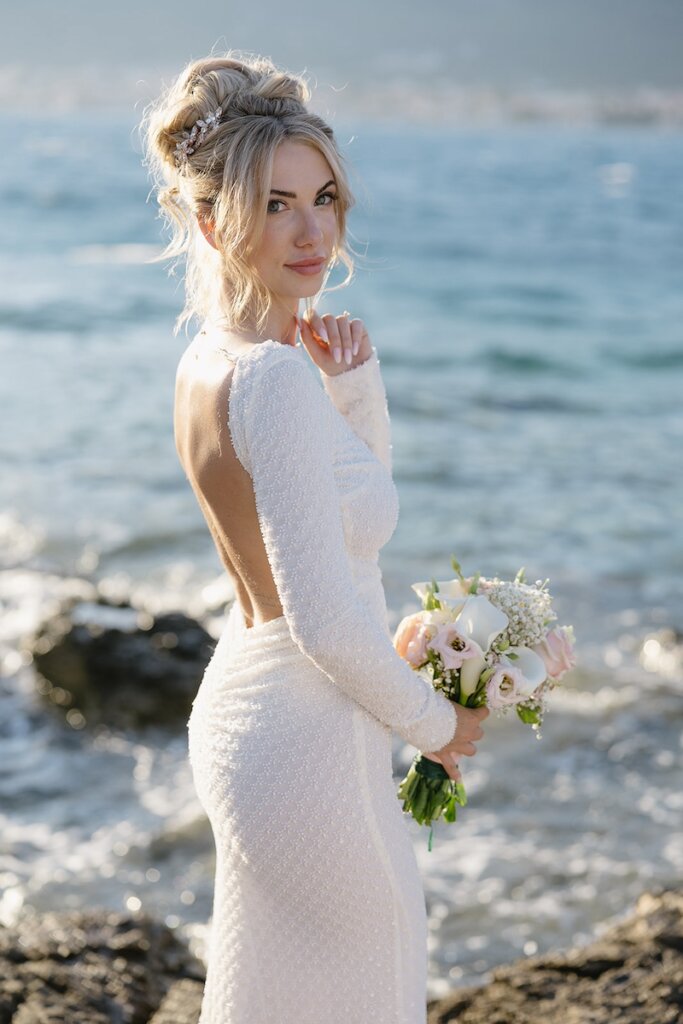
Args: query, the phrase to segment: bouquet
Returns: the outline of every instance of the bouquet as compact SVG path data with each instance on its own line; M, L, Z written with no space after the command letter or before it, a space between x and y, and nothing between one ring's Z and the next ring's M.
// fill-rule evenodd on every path
M539 735L548 694L575 663L573 626L558 626L546 580L527 584L523 567L511 581L483 578L480 573L465 579L456 558L450 558L457 579L416 583L411 587L422 600L423 611L404 617L394 633L393 644L399 654L437 689L458 705L473 708L484 706L504 714L513 706L519 718ZM440 762L418 753L397 791L405 812L409 812L421 824L430 824L429 851L432 847L433 821L442 816L449 822L456 821L457 807L468 803L463 783L452 780Z

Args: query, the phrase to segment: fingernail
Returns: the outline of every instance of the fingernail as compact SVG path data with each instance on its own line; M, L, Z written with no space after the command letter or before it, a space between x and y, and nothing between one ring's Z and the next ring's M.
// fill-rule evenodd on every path
M345 362L346 360L347 365L350 365L352 361L352 355L351 350L347 348L344 352Z
M333 350L333 357L337 363L341 363L341 349L338 347L334 347Z
M317 332L322 339L329 344L329 339L324 325L321 324L319 329L317 329Z
M358 353L359 345L358 341L354 341L352 347L352 351L354 356Z

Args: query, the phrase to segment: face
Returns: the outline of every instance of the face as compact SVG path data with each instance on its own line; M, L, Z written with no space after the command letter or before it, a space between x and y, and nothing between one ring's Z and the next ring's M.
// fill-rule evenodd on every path
M251 260L269 290L283 299L295 311L300 298L314 295L320 290L337 237L336 204L337 192L333 174L327 161L318 150L306 144L287 139L278 145L274 156L270 196L267 200L267 210L264 231ZM295 269L292 264L323 258L315 265Z

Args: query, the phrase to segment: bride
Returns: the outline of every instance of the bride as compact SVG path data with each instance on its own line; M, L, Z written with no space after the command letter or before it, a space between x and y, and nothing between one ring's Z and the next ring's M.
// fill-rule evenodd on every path
M187 254L186 305L178 324L198 314L203 323L179 361L176 382L174 422L177 453L237 595L195 698L188 725L189 756L196 790L212 826L216 852L214 895L200 1024L424 1024L426 1018L427 926L424 892L392 775L392 732L442 763L452 778L459 778L457 758L475 754L487 709L457 708L410 667L393 648L378 555L397 527L398 499L391 471L390 422L378 355L361 318L317 314L311 305L336 261L354 267L345 245L346 213L354 202L332 128L306 106L311 95L303 79L279 69L268 59L230 53L191 62L145 116L146 150L160 205L173 227L174 239L163 256ZM308 316L299 316L300 300L308 300Z

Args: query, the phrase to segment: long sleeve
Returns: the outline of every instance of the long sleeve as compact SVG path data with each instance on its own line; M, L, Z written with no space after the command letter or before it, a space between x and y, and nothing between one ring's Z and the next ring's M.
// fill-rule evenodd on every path
M353 430L391 471L392 465L390 421L385 388L381 373L377 349L373 346L371 355L361 364L334 376L321 373L324 388L337 409L345 418Z
M454 705L399 657L383 624L369 614L354 581L345 544L339 497L333 466L331 407L321 388L315 382L301 352L274 342L265 342L270 347L238 365L231 386L229 419L235 452L252 479L259 522L273 576L292 637L302 651L346 693L418 749L430 752L440 748L453 738L458 717Z

